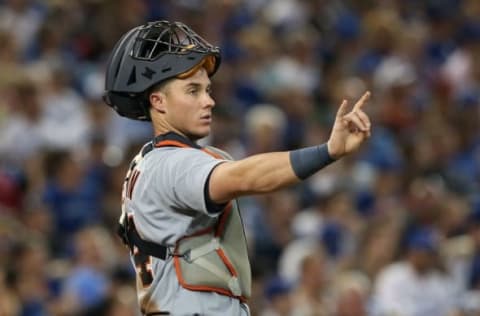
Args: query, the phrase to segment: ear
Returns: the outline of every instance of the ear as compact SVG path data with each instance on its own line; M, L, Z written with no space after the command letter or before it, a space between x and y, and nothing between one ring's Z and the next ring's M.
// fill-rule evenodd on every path
M152 109L157 112L162 113L166 113L166 96L164 92L158 91L156 91L149 94L149 101Z

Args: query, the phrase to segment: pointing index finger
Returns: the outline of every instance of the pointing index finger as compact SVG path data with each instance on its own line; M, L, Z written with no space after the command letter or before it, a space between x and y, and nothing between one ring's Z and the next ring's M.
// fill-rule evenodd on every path
M365 103L367 103L368 99L369 99L371 94L370 91L366 91L362 97L358 100L353 109L354 110L362 108Z

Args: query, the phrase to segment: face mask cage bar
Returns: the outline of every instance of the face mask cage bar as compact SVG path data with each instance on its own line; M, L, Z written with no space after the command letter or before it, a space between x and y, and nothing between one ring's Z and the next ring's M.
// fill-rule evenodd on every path
M207 54L212 53L218 53L219 49L210 44L205 40L184 24L179 22L175 22L171 23L166 21L161 21L147 24L141 27L135 41L131 54L132 57L141 60L152 61L157 59L164 54L186 54L192 52Z

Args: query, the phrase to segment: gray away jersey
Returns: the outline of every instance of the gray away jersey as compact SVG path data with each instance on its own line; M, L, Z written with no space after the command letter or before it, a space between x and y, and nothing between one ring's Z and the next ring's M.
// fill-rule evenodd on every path
M208 177L213 168L226 160L217 159L198 149L193 148L161 147L153 150L137 163L135 169L138 174L132 191L123 197L124 209L128 215L132 216L139 235L145 240L173 247L181 237L194 233L202 229L212 226L219 214L208 213L204 194L204 187ZM168 257L165 261L154 257L133 255L131 259L136 268L137 274L137 287L138 299L140 306L146 315L157 312L171 312L163 315L187 316L198 315L212 316L219 315L249 315L247 307L237 299L211 292L191 291L183 288L178 282L172 257ZM147 277L142 278L141 273L149 273Z

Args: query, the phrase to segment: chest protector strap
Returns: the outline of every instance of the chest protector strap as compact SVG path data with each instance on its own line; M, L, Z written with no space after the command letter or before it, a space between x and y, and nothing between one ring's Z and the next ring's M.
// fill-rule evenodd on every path
M182 237L176 244L173 259L178 280L182 287L195 291L204 291L213 292L237 298L244 302L251 296L251 276L246 239L237 201L233 199L225 208L214 226L194 234ZM232 159L227 154L213 147L200 148L208 154L220 159ZM195 147L168 139L156 143L155 147L173 146L178 147Z

